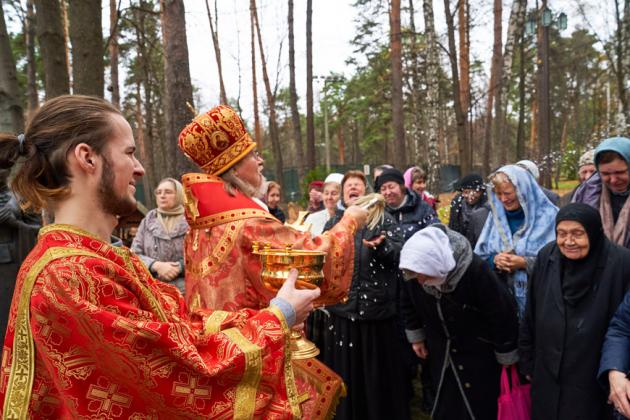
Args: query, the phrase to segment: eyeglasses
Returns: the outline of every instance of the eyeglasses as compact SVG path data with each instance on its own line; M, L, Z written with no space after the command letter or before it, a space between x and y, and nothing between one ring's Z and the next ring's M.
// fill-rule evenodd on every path
M262 154L257 150L253 150L251 153L251 155L255 160L262 159Z

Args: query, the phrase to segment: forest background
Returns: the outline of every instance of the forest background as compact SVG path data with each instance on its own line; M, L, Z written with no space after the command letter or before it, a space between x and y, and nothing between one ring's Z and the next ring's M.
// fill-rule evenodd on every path
M151 191L159 179L196 170L177 149L177 134L197 114L219 103L228 103L240 112L263 153L269 178L283 181L285 197L294 200L303 196L306 183L331 171L390 163L402 169L415 163L427 169L430 191L446 189L445 181L475 170L485 175L502 164L529 157L542 167L542 183L549 187L563 178L574 178L579 155L608 136L627 134L630 121L630 0L359 0L340 2L324 0L2 0L0 27L0 131L21 132L30 113L45 99L67 93L103 96L121 109L133 128L145 168L144 191ZM145 205L152 208L152 194L144 194Z

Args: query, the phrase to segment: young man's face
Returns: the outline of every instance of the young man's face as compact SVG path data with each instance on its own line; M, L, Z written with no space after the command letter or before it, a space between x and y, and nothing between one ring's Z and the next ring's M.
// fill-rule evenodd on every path
M627 191L630 183L630 175L628 171L628 165L625 160L619 158L607 163L601 163L598 165L598 169L603 182L612 192L619 193L623 193Z
M113 132L109 141L103 152L103 165L101 177L98 187L98 193L101 206L109 215L122 216L132 213L136 209L137 203L135 196L137 180L145 174L144 169L135 156L136 147L131 128L125 119L119 115L112 115Z

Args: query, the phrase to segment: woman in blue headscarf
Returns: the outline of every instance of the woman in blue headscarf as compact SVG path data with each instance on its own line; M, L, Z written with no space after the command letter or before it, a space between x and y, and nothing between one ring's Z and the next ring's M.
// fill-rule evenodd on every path
M532 271L537 253L543 246L555 239L555 219L558 209L546 196L532 175L522 168L515 165L505 165L490 176L491 186L489 198L491 213L487 219L475 248L475 253L488 261L491 266L505 279L513 291L518 305L519 320L521 319L525 307L528 276Z

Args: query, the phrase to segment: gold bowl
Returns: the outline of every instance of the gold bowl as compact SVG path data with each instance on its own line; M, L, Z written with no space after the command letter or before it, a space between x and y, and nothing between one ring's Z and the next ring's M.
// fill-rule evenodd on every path
M296 288L301 289L314 289L322 285L324 280L323 269L326 253L321 251L299 250L294 250L290 245L282 249L272 249L269 244L263 244L262 250L257 242L253 242L253 253L261 256L262 267L261 278L266 288L274 292L277 292L289 275L290 270L294 268L298 270L298 277L296 281Z
M288 244L284 249L272 248L269 243L264 243L262 249L259 243L253 241L252 248L253 254L259 255L262 263L261 279L265 287L275 293L288 278L290 270L294 268L298 270L298 276L296 282L296 289L314 289L322 285L324 280L323 269L326 253L321 251L301 250L295 250ZM292 359L305 359L317 356L320 352L315 345L304 337L298 332L294 330L291 337Z

